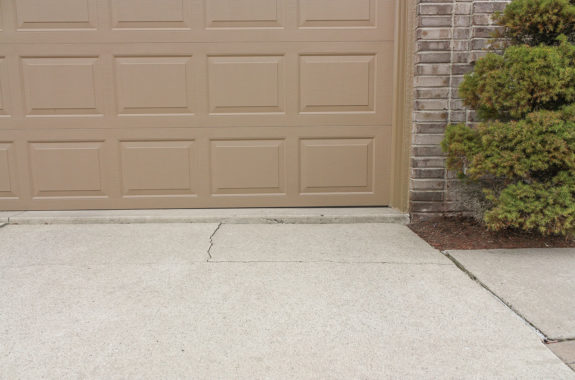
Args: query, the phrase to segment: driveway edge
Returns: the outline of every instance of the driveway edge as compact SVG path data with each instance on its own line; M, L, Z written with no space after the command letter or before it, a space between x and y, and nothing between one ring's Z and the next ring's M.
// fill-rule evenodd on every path
M391 208L374 207L372 208L341 208L255 209L210 209L200 210L196 209L182 210L132 210L72 211L25 211L8 217L5 222L11 225L66 224L140 224L153 223L157 224L172 223L211 223L234 224L348 224L371 223L389 223L405 225L409 223L409 215Z

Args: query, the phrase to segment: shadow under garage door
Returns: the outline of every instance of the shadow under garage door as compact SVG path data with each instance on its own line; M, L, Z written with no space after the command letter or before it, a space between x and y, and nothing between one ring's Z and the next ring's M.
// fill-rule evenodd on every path
M395 0L0 0L1 24L0 45L0 209L74 209L388 205L391 183Z

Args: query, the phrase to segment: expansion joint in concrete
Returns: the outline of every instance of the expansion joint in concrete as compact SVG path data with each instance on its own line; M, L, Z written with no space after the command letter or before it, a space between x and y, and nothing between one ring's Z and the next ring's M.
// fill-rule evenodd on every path
M534 330L541 338L545 344L553 340L549 339L546 335L515 308L508 302L502 298L498 295L472 273L460 262L446 251L442 251L443 254L454 263L454 265L467 275L467 276L486 290L510 310L526 324Z
M568 338L552 339L548 339L547 338L546 343L550 344L553 343L561 343L575 341L575 337L570 337Z
M397 262L369 261L347 261L325 260L219 260L215 261L208 261L213 264L337 264L358 266L359 265L387 265L410 266L451 266L452 264L448 263L444 264L440 263L419 263Z

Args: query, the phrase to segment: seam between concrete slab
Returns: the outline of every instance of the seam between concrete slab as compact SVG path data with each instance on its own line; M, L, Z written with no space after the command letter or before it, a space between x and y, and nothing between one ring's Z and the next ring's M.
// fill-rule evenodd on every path
M575 337L570 337L566 338L556 339L551 338L546 342L548 343L561 343L575 341Z
M209 240L210 244L207 251L207 255L208 257L206 261L209 262L212 260L212 249L215 243L214 238L220 229L222 227L223 223L219 223L216 227L211 235L210 234Z
M530 327L542 338L543 342L547 343L555 340L549 338L538 328L524 316L508 302L504 299L498 295L477 277L471 272L460 262L454 257L445 251L441 251L444 255L452 261L458 269L468 275L468 277L481 286L491 294L510 310L526 324Z
M355 265L373 265L377 264L382 265L399 265L422 266L452 266L452 264L424 263L412 263L390 262L360 262L326 261L242 261L192 261L194 262L183 264L185 265L198 264L278 264L332 264ZM111 263L75 264L63 263L52 263L36 264L0 266L0 270L5 269L16 269L40 267L77 267L88 268L108 266L112 265L119 266L176 266L181 267L183 263L164 263L160 262L132 263L113 262Z
M371 261L346 261L324 260L314 260L310 261L296 260L271 261L271 260L236 261L226 260L213 260L208 262L211 264L255 264L259 263L266 264L285 263L306 264L319 264L323 263L330 264L339 264L362 265L372 265L376 264L385 265L414 265L421 266L425 265L434 266L452 266L452 264L432 263L413 263L397 262Z

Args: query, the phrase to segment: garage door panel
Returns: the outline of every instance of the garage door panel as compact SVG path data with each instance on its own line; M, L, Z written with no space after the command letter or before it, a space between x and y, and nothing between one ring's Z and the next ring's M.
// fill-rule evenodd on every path
M372 27L376 25L376 0L299 0L300 16L300 27L322 27L326 28L335 27Z
M118 113L131 115L154 114L166 115L175 114L194 114L194 92L192 56L149 56L147 57L115 57L115 79Z
M277 28L281 27L286 24L283 19L284 13L284 5L288 1L276 0L204 0L206 11L206 26L210 28Z
M17 171L16 160L16 155L14 142L4 142L0 141L0 199L18 199Z
M80 141L78 142L34 142L29 144L29 158L33 192L34 196L39 198L50 197L66 198L77 197L107 197L106 188L106 178L103 148L104 141Z
M10 145L14 158L24 149L28 161L26 170L19 169L18 174L30 176L30 180L20 181L29 187L19 190L23 203L0 197L0 206L4 209L22 209L22 204L33 209L68 208L91 208L238 207L312 205L381 205L386 196L389 182L387 167L390 155L389 142L384 129L377 126L369 127L357 126L354 130L347 127L270 127L260 131L249 128L115 130L84 131L74 130L31 131L15 133L24 144L2 143ZM210 185L207 191L201 188L206 184Z
M307 55L300 58L300 84L301 112L375 112L375 86L374 82L375 74L375 55L321 55L315 56Z
M282 113L285 109L285 72L283 56L208 56L209 74L209 112L213 114L246 113Z
M17 0L16 3L17 26L19 30L27 31L32 30L42 31L63 30L92 29L96 29L98 16L97 11L97 4L98 0L53 0L49 1L43 0Z
M196 196L197 186L199 178L198 165L195 142L191 140L170 140L166 141L124 141L120 142L121 152L123 197L143 197Z
M114 0L109 2L111 9L113 29L136 29L140 30L153 29L189 29L191 25L191 7L192 3L188 0Z
M10 100L9 79L9 75L8 64L5 57L0 56L0 118L10 116L11 113L9 104Z
M162 42L167 43L253 41L372 41L393 40L395 0L182 0L2 0L2 7L7 14L6 33L0 36L0 42L35 43L72 43L80 41L87 43L140 43Z
M211 179L213 195L253 195L277 193L285 195L286 171L285 166L286 162L285 155L285 140L239 140L221 140L211 141Z
M100 66L98 57L23 57L22 61L25 99L26 99L26 114L30 116L41 115L101 115L103 94L101 87L104 81L99 77Z
M392 115L393 57L384 52L393 49L393 43L346 43L266 44L245 43L239 44L204 44L100 45L27 45L19 48L20 55L5 57L22 61L20 70L10 66L7 76L17 82L21 76L24 82L17 85L16 95L7 98L18 101L21 90L27 108L14 110L31 116L18 128L77 128L80 121L83 128L126 128L193 127L297 125L390 125ZM6 128L7 123L0 123L0 128ZM95 117L103 120L87 120Z
M301 193L373 193L374 163L374 139L348 139L335 138L331 139L301 139L300 175Z

